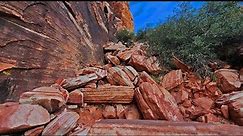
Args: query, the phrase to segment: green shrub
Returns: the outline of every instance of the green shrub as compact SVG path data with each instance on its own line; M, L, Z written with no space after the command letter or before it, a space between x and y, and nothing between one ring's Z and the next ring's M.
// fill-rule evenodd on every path
M220 52L215 51L217 48L224 47L225 43L231 43L236 42L242 40L243 32L243 16L240 7L237 2L206 2L200 9L196 10L192 8L188 2L183 2L179 7L179 9L175 10L175 14L169 18L166 22L154 28L148 29L141 31L137 34L136 40L148 41L150 47L150 51L159 53L159 58L162 64L168 67L172 68L171 59L173 53L179 58L194 68L196 72L203 76L208 75L211 73L207 65L209 61L213 61L219 58Z
M117 41L121 41L124 45L130 46L133 42L135 38L135 36L134 32L130 31L126 29L122 29L124 30L121 30L116 33L116 38L119 40Z

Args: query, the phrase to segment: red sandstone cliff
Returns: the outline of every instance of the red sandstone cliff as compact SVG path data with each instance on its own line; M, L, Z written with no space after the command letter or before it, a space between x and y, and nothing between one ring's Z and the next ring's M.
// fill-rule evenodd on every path
M103 64L103 55L104 57L102 46L105 43L114 39L114 33L123 26L133 30L133 24L131 14L129 10L127 2L86 2L82 1L59 2L44 2L24 1L22 2L0 2L0 89L2 96L5 100L9 95L6 90L12 89L13 91L11 97L15 99L18 98L20 93L34 88L40 86L52 84L55 79L74 76L76 71L87 64ZM9 83L9 87L5 86ZM6 81L11 81L10 83Z

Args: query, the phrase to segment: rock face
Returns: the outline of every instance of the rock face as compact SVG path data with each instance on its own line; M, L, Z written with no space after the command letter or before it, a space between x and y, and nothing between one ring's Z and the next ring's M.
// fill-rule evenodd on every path
M12 133L21 131L26 130L33 127L46 124L47 123L50 121L50 115L47 110L42 107L38 105L23 104L21 105L14 103L16 104L4 104L0 105L0 134L8 133Z
M29 91L40 86L44 86L52 84L54 80L61 77L64 78L73 77L78 69L86 64L103 63L103 52L102 45L113 39L118 27L133 28L132 19L127 2L121 2L117 5L116 3L110 4L106 2L86 2L82 1L56 2L26 2L6 2L1 2L0 7L1 16L0 21L1 26L0 30L0 62L4 63L4 67L0 67L1 71L8 70L8 74L1 73L0 78L5 80L9 77L13 78L13 83L15 86L15 90L9 99L17 100L22 92Z
M130 12L129 11L129 6L128 2L119 2L115 1L117 2L109 2L114 11L114 13L118 16L116 17L120 18L121 25L117 28L121 29L123 28L127 28L132 31L133 31L134 28L133 23L133 18Z
M217 78L217 82L219 86L223 93L226 93L239 90L241 86L240 77L239 79L239 74L236 70L228 69L221 69L216 71L215 70L215 74Z
M64 135L66 134L73 129L76 125L79 118L79 115L78 114L74 112L70 112L64 111L48 124L44 129L42 133L42 135Z

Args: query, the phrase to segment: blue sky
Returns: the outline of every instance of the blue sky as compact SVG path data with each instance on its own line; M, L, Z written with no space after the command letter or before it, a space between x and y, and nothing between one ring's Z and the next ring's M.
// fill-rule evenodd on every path
M171 15L172 15L174 8L176 8L178 4L182 2L183 1L132 1L128 3L130 4L130 9L133 16L134 22L135 32L136 32L140 29L142 29L146 27L147 26L153 26L161 22L165 21L168 16ZM193 1L195 2L190 2L191 4L194 8L198 8L202 6L203 2L201 1Z

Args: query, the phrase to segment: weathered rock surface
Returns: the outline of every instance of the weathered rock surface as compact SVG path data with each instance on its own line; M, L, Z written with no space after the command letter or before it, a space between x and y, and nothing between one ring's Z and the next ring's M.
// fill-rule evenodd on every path
M104 110L103 113L103 117L106 119L115 119L116 117L116 110L113 106L107 105Z
M216 124L210 124L195 122L173 122L169 121L149 120L123 120L121 119L117 120L112 119L108 120L102 120L98 122L91 127L89 132L88 135L142 135L220 135L241 135L243 132L243 128L235 125L221 124L222 125Z
M117 57L110 54L107 54L105 55L108 62L113 64L114 65L119 65L120 63L120 61Z
M134 119L132 120L137 119L141 119L141 115L136 105L132 104L133 105L128 106L125 111L125 118L129 120Z
M73 104L77 104L81 106L82 104L83 106L84 101L84 97L83 93L79 90L77 90L77 89L69 93L69 98L67 102Z
M238 91L240 92L234 92L227 94L222 95L222 96L215 101L215 103L221 106L221 110L224 105L227 105L228 107L229 108L225 110L228 110L229 117L237 124L242 126L243 124L243 91ZM227 111L226 111L222 113L225 115L223 116L227 116Z
M119 23L120 21L120 25L117 26L117 29L120 30L126 28L130 30L131 31L133 31L134 28L133 23L133 19L132 15L129 11L129 3L127 2L121 2L115 1L117 2L109 2L109 3L114 11L114 12L120 20Z
M84 76L88 74L94 74L95 73L98 77L98 79L101 79L107 76L107 71L97 67L86 67L80 70L75 74L78 76L83 75Z
M107 51L122 51L126 49L126 46L124 45L120 42L116 43L112 42L110 42L104 45L103 46L104 50Z
M37 127L29 130L24 133L24 136L39 136L42 132L44 130L44 126L39 126L41 127Z
M144 71L148 72L152 74L158 73L161 69L159 66L159 62L158 64L156 57L149 57L149 58L145 56L141 55L131 55L130 61L127 63L132 66L138 71Z
M0 134L9 133L11 133L23 131L34 127L37 126L43 125L49 122L50 120L50 115L47 110L42 107L38 105L23 104L11 103L7 103L5 104L1 104L0 107Z
M44 129L42 133L42 135L64 135L68 133L70 131L76 127L77 122L79 118L79 116L76 112L64 111L59 115L47 125Z
M173 97L163 88L159 88L158 85L149 83L150 82L143 82L143 83L139 85L139 90L138 90L134 93L139 93L135 95L143 95L139 97L142 97L147 105L146 106L146 107L148 106L152 112L154 116L153 120L154 119L164 119L172 121L182 121L183 119L183 118ZM139 106L142 113L144 113L142 110L147 108L142 108L141 110L142 105L141 106L138 100L137 103ZM148 115L143 115L144 117ZM140 90L140 94L139 92Z
M132 29L132 18L127 3L121 2L117 5L115 3L111 5L106 2L88 2L74 1L56 2L52 1L32 2L28 1L18 2L1 2L0 7L1 16L0 21L2 27L0 29L0 61L6 65L0 70L9 70L9 75L1 74L0 79L5 79L9 77L13 78L13 84L17 86L9 99L17 100L23 91L29 91L40 86L48 86L54 83L52 82L60 77L65 78L73 77L78 69L79 68L88 64L94 63L101 64L103 63L103 54L102 45L114 39L114 35L119 27Z
M228 93L230 92L239 90L241 86L240 77L239 79L239 74L236 70L230 69L220 69L216 71L215 70L215 74L217 78L217 83L220 88L223 94L224 93Z
M95 104L102 103L131 103L133 99L134 94L134 90L132 87L126 86L122 86L106 85L102 85L104 86L99 86L99 87L95 89L89 88L84 88L80 89L84 95L84 102L89 103L97 103Z
M165 89L170 90L178 86L179 85L183 82L182 71L180 70L173 70L171 71L165 75L162 79L161 85L162 85Z
M110 84L115 85L120 85L134 87L133 83L130 79L128 75L121 69L118 67L112 67L108 69L107 80L108 80Z
M37 104L42 106L45 108L51 113L61 108L62 106L66 104L67 100L63 94L60 90L54 87L38 87L40 88L36 88L30 92L26 92L21 95L19 101L21 103L26 104Z
M72 78L66 79L63 84L62 87L68 90L73 90L81 87L92 81L98 80L98 76L94 73L93 74L89 74L85 75Z

